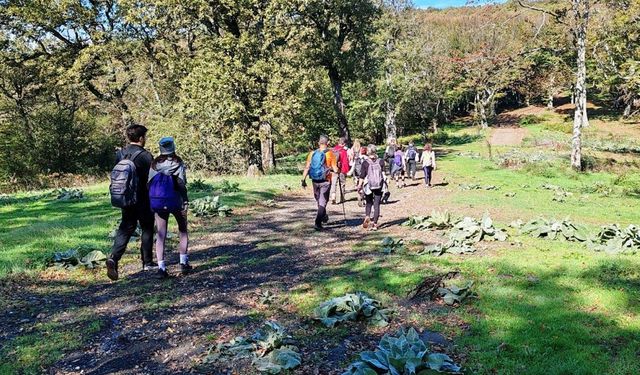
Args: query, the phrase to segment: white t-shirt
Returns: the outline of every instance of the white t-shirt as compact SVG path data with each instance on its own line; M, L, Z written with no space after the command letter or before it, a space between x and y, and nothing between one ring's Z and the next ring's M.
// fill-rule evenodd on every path
M427 167L430 166L435 167L435 151L427 152L426 151L422 153L422 159L421 157L422 165L423 167Z

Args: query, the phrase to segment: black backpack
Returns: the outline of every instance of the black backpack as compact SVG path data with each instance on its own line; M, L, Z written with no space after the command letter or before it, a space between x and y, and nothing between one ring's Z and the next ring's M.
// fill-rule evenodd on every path
M111 202L114 207L123 208L134 206L137 202L137 198L138 178L134 161L143 151L141 150L136 152L128 158L126 157L119 161L113 169L110 178L111 182L109 187L111 198Z

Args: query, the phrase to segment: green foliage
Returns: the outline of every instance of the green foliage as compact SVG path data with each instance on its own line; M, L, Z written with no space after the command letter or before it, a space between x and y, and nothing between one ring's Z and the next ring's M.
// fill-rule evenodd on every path
M465 286L461 287L453 284L448 286L444 286L437 289L438 294L447 305L461 304L465 299L475 296L471 289L474 283L469 281Z
M381 242L382 252L385 254L390 254L394 252L396 252L404 248L404 241L403 239L397 240L395 240L391 237L385 237Z
M297 351L296 347L292 346L293 340L277 322L268 321L248 339L241 336L235 338L228 342L220 343L210 348L207 355L204 360L205 363L212 363L233 361L244 358L253 358L253 364L258 371L270 374L279 374L286 370L294 369L301 364L301 356Z
M361 292L349 293L341 297L337 297L324 302L315 309L315 319L318 320L327 327L331 328L337 324L349 321L353 321L364 320L375 326L383 327L388 325L391 310L384 308L380 302Z
M437 211L433 210L429 216L414 216L409 218L403 225L409 226L415 229L447 229L453 227L455 223L456 223L460 220L454 217L449 211Z
M238 192L240 191L239 184L238 182L231 182L226 179L221 181L219 186L218 188L221 192L226 193L231 193Z
M621 175L620 175L614 180L613 184L622 188L624 194L635 197L640 196L640 173L626 173Z
M191 192L211 192L214 190L214 186L211 184L204 181L203 179L198 178L193 180L188 183L188 190Z
M348 369L341 375L365 375L388 374L404 375L427 374L434 372L460 373L461 368L446 354L430 352L429 348L413 328L399 330L395 335L384 335L375 351L368 351L360 353L359 360L350 365Z
M629 225L626 229L621 228L616 224L603 226L597 234L587 242L587 246L591 249L597 251L601 251L612 254L621 253L635 253L640 251L640 229L633 225Z
M84 191L80 189L76 188L62 188L54 190L54 194L56 195L56 199L62 201L79 200L84 198Z
M560 220L539 218L530 221L523 225L521 229L522 233L528 234L534 237L546 238L554 240L557 239L563 239L567 241L573 241L582 242L587 241L588 237L587 231L584 226L574 223L567 218Z
M437 244L426 246L419 254L430 254L438 256L448 253L455 254L466 254L476 252L472 244L485 240L505 241L508 237L507 233L502 229L495 228L492 220L486 212L480 221L470 217L465 217L461 219L457 219L451 228L448 235L449 241L443 244Z
M519 120L519 125L524 127L528 126L538 124L544 121L545 120L543 117L535 115L527 115L523 117Z
M459 189L462 190L498 190L498 187L494 185L481 186L480 184L459 184Z
M231 208L227 206L220 203L220 196L206 196L206 197L194 200L190 204L190 208L193 213L196 217L207 217L216 216L225 217L229 215L232 210Z
M74 269L81 265L87 268L92 269L102 266L107 258L105 254L98 250L94 250L81 257L80 252L82 248L76 248L61 252L57 252L53 254L49 261L49 265L61 269Z

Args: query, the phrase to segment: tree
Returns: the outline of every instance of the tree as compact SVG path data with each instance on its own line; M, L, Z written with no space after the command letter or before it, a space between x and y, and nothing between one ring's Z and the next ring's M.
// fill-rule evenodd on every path
M379 8L369 0L304 0L298 4L297 8L292 16L292 27L299 30L301 42L308 57L312 63L325 69L330 81L333 97L333 103L340 134L350 140L351 135L346 114L346 102L343 94L344 82L354 80L368 75L373 71L370 57L372 46L371 37L374 32L374 22L379 15Z
M591 2L594 0L576 0L560 1L552 3L555 9L548 9L530 5L520 0L517 1L522 7L546 14L552 16L555 21L565 25L572 35L576 59L574 91L575 103L572 140L571 165L575 170L582 170L582 129L588 126L587 103L587 35L589 22L591 14Z

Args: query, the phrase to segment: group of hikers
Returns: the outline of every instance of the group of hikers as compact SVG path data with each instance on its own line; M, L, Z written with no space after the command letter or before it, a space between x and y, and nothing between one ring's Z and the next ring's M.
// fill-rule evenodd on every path
M132 124L125 129L129 144L117 152L117 163L111 174L110 192L112 205L121 209L121 221L117 230L111 252L106 261L107 276L114 281L119 279L118 264L139 224L141 231L141 258L144 271L157 270L157 277L162 280L170 277L165 259L165 246L169 216L174 216L178 224L179 236L179 261L181 274L188 274L192 269L188 257L188 247L189 241L187 219L189 203L187 188L186 166L176 152L176 145L173 137L162 137L158 143L160 154L155 158L145 149L147 128L138 124ZM404 150L394 139L390 139L381 159L375 145L362 146L357 140L351 147L347 147L346 138L340 138L335 146L330 149L328 136L322 134L318 141L318 149L309 153L303 174L302 186L307 187L306 178L311 178L317 206L315 229L322 230L329 219L326 208L329 201L334 204L345 203L347 177L354 177L359 206L365 206L365 215L362 225L364 229L377 230L381 204L389 200L389 180L394 179L398 188L406 186L405 177L415 179L417 166L421 165L424 171L426 187L431 187L432 172L436 167L435 155L430 144L425 145L421 153L411 142ZM155 244L156 262L153 258L154 229L157 229Z
M357 140L351 147L346 147L346 138L340 138L334 147L330 148L328 135L321 135L318 141L318 148L308 154L301 182L303 188L307 187L307 176L311 179L315 199L318 207L314 225L316 230L321 230L329 220L326 207L330 199L333 204L345 203L346 179L352 176L355 180L359 207L364 200L365 214L362 225L364 229L377 231L381 203L387 203L390 195L389 188L389 179L395 180L397 189L406 186L405 176L415 180L417 166L421 165L424 172L425 186L429 189L432 185L432 173L436 168L435 154L430 144L426 144L420 153L412 142L404 149L393 137L389 141L381 159L378 154L378 148L373 143L363 147Z
M126 134L129 144L118 152L116 165L111 174L110 190L112 205L121 208L122 214L121 221L116 234L110 255L106 261L107 275L114 282L119 277L118 264L139 224L141 231L141 255L143 270L157 270L158 278L165 279L169 277L164 256L169 215L174 216L178 224L179 236L179 260L181 272L186 275L192 268L188 260L188 241L187 214L189 202L187 190L186 166L176 152L176 146L173 137L162 137L159 142L160 154L155 158L145 149L147 128L138 124L127 126ZM154 230L154 222L157 229L156 240L156 262L154 262L152 253Z

